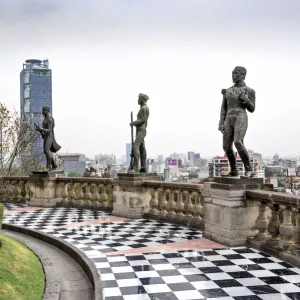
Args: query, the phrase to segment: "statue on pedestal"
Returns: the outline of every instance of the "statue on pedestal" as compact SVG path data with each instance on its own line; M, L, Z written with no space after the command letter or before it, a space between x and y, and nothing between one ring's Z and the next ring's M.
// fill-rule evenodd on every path
M232 147L234 143L238 153L244 165L245 169L244 177L253 177L254 175L247 149L244 145L244 139L248 125L248 119L246 110L252 113L255 109L255 91L247 86L244 81L247 72L245 68L237 65L232 72L232 78L234 85L227 89L222 89L223 99L219 125L219 129L223 135L223 148L228 158L231 171L224 176L238 176L238 169L235 154Z
M138 104L140 105L140 109L137 115L137 120L135 121L131 120L130 125L132 129L132 145L131 160L129 168L129 173L147 173L146 164L147 154L145 146L145 141L146 131L149 114L149 109L147 105L149 98L146 94L139 93ZM133 126L137 127L136 128L136 137L133 143ZM140 161L140 170L138 169L139 165L139 159Z
M53 117L49 115L50 111L50 109L47 105L42 108L42 113L44 117L43 123L42 124L42 128L35 124L35 129L41 133L41 135L44 140L44 144L43 148L47 161L47 165L46 167L48 171L54 170L58 167L55 162L52 153L55 153L60 150L61 146L57 144L54 134L54 129L55 123Z

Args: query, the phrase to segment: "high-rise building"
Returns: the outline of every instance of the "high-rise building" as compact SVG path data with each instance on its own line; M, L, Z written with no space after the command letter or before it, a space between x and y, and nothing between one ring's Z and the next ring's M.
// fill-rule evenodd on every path
M131 143L126 143L126 165L129 166L131 158L131 150L132 146Z
M43 119L41 115L43 105L44 106L49 106L51 115L53 113L52 108L52 72L49 68L49 60L28 59L23 64L23 68L20 74L20 103L21 119L23 120L26 118L31 124L36 123L41 126L42 120ZM43 141L41 137L39 137L33 149L43 151Z
M194 163L194 152L190 151L186 154L188 154L188 161Z
M194 161L201 159L200 158L200 153L194 153Z

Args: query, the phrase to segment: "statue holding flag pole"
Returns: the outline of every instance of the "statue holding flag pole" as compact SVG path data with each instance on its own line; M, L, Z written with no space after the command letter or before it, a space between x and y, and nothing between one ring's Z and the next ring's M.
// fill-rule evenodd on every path
M146 173L147 171L146 164L147 154L145 146L145 142L144 140L146 135L146 131L149 114L149 109L147 105L147 100L150 98L146 95L141 93L140 92L138 100L138 104L140 105L140 109L137 115L137 120L133 122L133 115L131 111L131 124L130 122L131 130L131 139L132 147L131 156L131 160L128 172L131 173ZM136 128L136 136L134 141L133 134L133 126L137 127ZM139 167L139 160L140 162L140 170Z

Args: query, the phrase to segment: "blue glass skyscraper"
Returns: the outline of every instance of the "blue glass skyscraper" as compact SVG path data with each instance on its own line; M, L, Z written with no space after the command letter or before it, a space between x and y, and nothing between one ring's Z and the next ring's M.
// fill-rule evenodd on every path
M49 68L49 60L28 59L23 64L23 68L20 74L20 103L21 119L23 120L26 118L31 124L35 123L41 126L43 117L41 115L42 107L46 106L50 107L50 112L52 115L52 72ZM40 137L34 146L34 149L37 150L43 151L43 141L41 137Z

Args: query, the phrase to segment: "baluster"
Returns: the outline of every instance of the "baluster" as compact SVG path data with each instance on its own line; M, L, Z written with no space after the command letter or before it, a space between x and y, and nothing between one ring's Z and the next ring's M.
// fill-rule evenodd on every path
M279 227L280 229L279 212L279 208L280 208L278 204L271 204L271 209L272 211L271 218L268 225L268 231L271 235L271 237L267 242L268 245L273 248L278 248L280 245L280 235Z
M295 244L292 250L292 253L298 256L300 255L300 209L297 210L296 219L296 226L294 228L293 235L295 242Z
M183 212L184 208L183 198L183 194L182 191L178 190L176 190L177 197L177 201L175 206L176 214L176 218L179 222L180 221L184 220L184 216Z
M281 248L285 251L289 251L293 243L291 239L293 235L293 226L291 216L291 208L289 207L285 207L283 213L283 221L281 225L280 226L280 234L282 239L281 242Z
M74 182L70 182L69 185L70 189L68 197L69 199L69 203L72 205L76 205L75 197L76 199L75 190L75 186Z
M84 195L85 203L84 201L85 206L91 207L92 204L91 199L90 184L88 183L85 184L85 190Z
M203 221L202 217L203 213L203 208L201 204L201 194L198 192L194 192L193 194L195 201L193 207L193 211L194 215L192 221L191 221L194 226L198 226L202 225Z
M61 194L62 199L61 204L63 205L67 205L68 203L68 184L66 181L64 184L63 182L63 186Z
M267 204L264 202L260 202L259 209L259 213L255 223L256 228L259 231L255 238L258 241L265 241L270 238L270 236L267 231L268 227L269 219L268 221L266 210L267 212Z
M151 207L150 214L154 216L157 216L159 213L158 209L157 209L159 201L158 203L158 193L156 189L152 189L150 190L151 196L150 205Z
M20 192L21 196L21 200L22 202L26 202L27 199L26 198L27 193L26 188L26 181L24 180L22 180L20 184L21 184L21 188Z
M84 204L84 200L83 185L82 183L78 183L77 189L76 202L79 207L82 207Z
M16 181L13 181L13 199L14 201L19 202L20 200L20 196L19 183L16 179Z
M5 184L4 180L0 180L0 202L5 202L5 196L4 198L5 192Z
M112 184L108 184L106 187L106 189L107 199L105 203L108 205L104 207L107 209L113 209L113 196L114 186Z
M61 203L62 205L62 199L63 201L62 194L63 190L65 185L66 184L62 182L58 182L58 184L56 186L55 193L55 197L57 202L55 203Z
M108 205L109 207L108 199L108 195L106 191L107 191L107 186L103 184L101 184L101 191L100 198L101 204L103 208L107 209Z
M168 203L166 199L166 191L162 189L159 189L160 193L160 216L161 218L165 218L166 217L168 213L166 209L168 205Z
M12 202L13 200L13 193L14 193L12 181L8 181L7 188L7 193L9 201Z
M96 208L98 207L102 205L99 203L100 197L98 190L99 188L97 184L92 184L91 187L91 195L92 205L95 209Z
M167 217L170 219L174 219L176 215L175 210L174 212L176 203L174 200L174 192L171 190L167 190L169 191L168 195L169 193L168 209L168 213Z
M183 192L186 200L185 205L185 219L188 225L189 223L189 221L190 223L193 217L192 213L193 211L193 205L191 201L191 193L189 191L185 191Z

